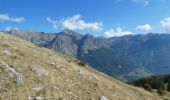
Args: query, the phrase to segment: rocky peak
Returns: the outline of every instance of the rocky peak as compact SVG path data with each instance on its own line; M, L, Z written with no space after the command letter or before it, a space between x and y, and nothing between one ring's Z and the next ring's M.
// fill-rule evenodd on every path
M88 33L82 38L87 39L93 39L96 38L92 35Z
M68 36L70 36L76 39L80 39L83 35L79 33L75 32L74 31L69 29L66 29L62 32L60 33Z

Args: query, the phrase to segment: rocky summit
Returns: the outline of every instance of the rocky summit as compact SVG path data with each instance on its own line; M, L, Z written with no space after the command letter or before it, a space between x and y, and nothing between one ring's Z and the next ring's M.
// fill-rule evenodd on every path
M104 74L93 69L87 65L80 61L72 57L69 57L64 55L42 47L37 46L29 42L12 36L8 34L0 33L0 99L5 100L162 100L157 94L148 92L141 88L133 87L110 77Z

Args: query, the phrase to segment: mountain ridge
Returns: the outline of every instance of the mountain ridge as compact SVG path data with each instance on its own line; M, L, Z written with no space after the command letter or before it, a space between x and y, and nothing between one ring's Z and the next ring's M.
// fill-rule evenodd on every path
M93 37L95 36L89 34L83 35L81 34L68 29L65 29L65 30L59 33L40 33L32 32L32 34L41 34L39 35L35 35L35 36L28 33L32 39L26 38L23 36L22 32L18 32L18 34L17 35L9 31L7 33L21 38L29 41L37 45L39 45L53 50L64 54L78 58L89 64L94 68L98 69L100 71L104 72L109 75L113 77L117 76L117 77L121 77L126 80L132 79L132 80L137 78L145 77L145 73L148 77L148 75L153 75L157 74L168 73L170 70L170 63L168 63L167 59L170 59L169 51L170 49L169 45L170 35L168 34L157 34L151 33L143 35L129 35L118 37L107 38L101 37ZM111 69L119 70L119 64L127 62L128 62L131 64L123 64L122 68L127 69L127 70L121 70L124 72L122 73L127 72L125 76L121 76L119 72L118 74L119 76L116 75ZM89 59L90 54L88 53L94 53L100 55L100 50L106 50L101 54L107 58L105 58L99 57L93 58L97 63L91 62ZM106 60L108 64L107 63L108 67L107 70L103 71L101 70L105 67L105 63L99 63L103 60ZM131 66L136 66L131 72L127 71ZM118 59L115 59L114 55L112 55L116 53L117 57L119 55ZM161 61L160 57L158 56L164 57L164 61ZM124 59L121 63L120 57ZM139 77L138 72L142 75ZM107 52L109 49L110 55ZM141 68L141 71L139 71L139 68ZM133 71L133 73L138 73L136 74L132 74ZM136 75L137 76L132 76L132 75ZM115 62L115 65L114 63L111 62ZM97 67L100 66L100 68ZM138 70L137 72L135 71Z

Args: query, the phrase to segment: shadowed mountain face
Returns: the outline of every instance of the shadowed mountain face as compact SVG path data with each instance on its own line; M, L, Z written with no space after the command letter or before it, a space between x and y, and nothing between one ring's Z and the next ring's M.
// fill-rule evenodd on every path
M78 46L80 39L84 36L80 34L67 29L68 30L64 30L63 32L57 34L53 39L53 40L46 44L45 47L49 48L62 53L72 56L77 56L78 48Z
M95 37L89 34L83 35L68 29L67 29L62 32L54 34L55 33L45 33L26 31L19 31L13 30L8 32L6 32L10 34L21 38L32 42L35 44L43 46L54 50L55 51L63 53L67 55L76 57L81 60L82 60L90 65L94 68L107 74L113 77L116 77L122 79L126 79L130 80L138 78L143 77L149 76L155 74L169 73L170 71L170 61L169 63L170 55L170 35L168 34L157 34L135 35L130 35L126 36L109 38L109 39L102 37Z
M167 73L169 73L170 71L170 61L169 63L170 55L170 35L168 34L149 34L145 35L140 35L125 37L121 37L116 40L112 42L112 46L111 47L113 51L118 53L134 62L136 64L144 67L156 74Z

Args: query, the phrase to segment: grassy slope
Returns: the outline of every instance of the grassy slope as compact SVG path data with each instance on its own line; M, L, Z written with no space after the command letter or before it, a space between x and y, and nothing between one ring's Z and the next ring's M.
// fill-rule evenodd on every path
M87 100L91 99L98 100L100 96L105 96L112 100L150 100L161 100L161 98L154 94L148 92L140 88L133 87L126 84L118 81L91 68L87 67L83 67L77 64L77 60L73 58L68 57L47 49L38 47L29 42L23 40L18 38L16 38L6 34L0 33L0 53L5 50L11 51L16 56L0 55L0 62L4 62L8 64L13 66L12 68L19 73L26 77L24 84L20 85L13 83L13 79L9 78L4 71L5 70L0 70L0 87L7 88L9 91L4 92L0 91L0 99L11 100L26 100L30 96L34 96L39 95L44 97L47 99L56 99L60 97L66 100L80 100L78 99ZM38 74L30 70L30 65L34 65L39 66L45 69L48 74L47 76L38 76ZM44 88L42 90L38 91L34 89L35 84L42 84ZM83 74L78 76L77 70L81 70Z

